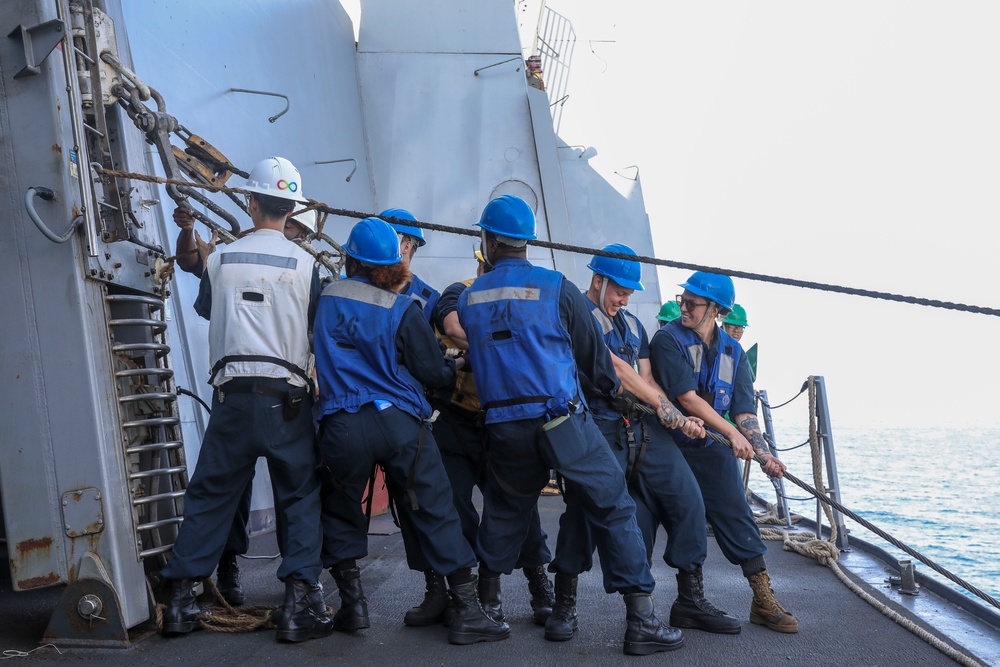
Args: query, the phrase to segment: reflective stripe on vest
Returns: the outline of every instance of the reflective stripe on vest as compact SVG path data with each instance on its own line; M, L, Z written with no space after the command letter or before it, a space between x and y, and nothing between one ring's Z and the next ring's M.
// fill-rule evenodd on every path
M433 310L440 297L440 293L423 281L416 274L411 274L411 281L405 293L403 294L410 297L419 303L426 319L431 322Z
M342 409L355 413L361 406L379 400L388 401L398 408L420 419L428 418L432 412L424 396L424 386L400 363L396 347L396 336L405 311L412 306L412 301L362 280L347 278L330 283L321 295L314 328L314 342L320 385L319 414L326 415Z
M576 400L580 393L570 337L560 321L559 306L563 277L560 273L532 265L523 259L503 259L489 272L478 278L460 297L458 310L462 325L467 335L479 399L487 409L486 424L541 417L546 414L545 401L553 398L564 403Z
M209 332L210 360L214 370L223 358L229 361L215 371L212 382L217 387L233 377L265 377L287 379L292 385L303 386L307 382L289 368L304 369L307 375L311 365L308 337L308 315L313 273L313 260L306 252L274 230L259 230L219 249L208 258L206 269L212 292L212 305ZM262 360L268 358L278 360L274 362Z
M600 326L605 342L612 354L625 361L633 368L637 368L638 356L642 341L642 325L635 316L623 309L619 309L615 316L615 320L621 319L626 323L624 327L616 326L616 322L607 316L600 307L594 306L591 311ZM595 419L620 419L620 413L612 408L609 401L605 398L598 396L588 396L588 402ZM621 333L624 328L625 334Z

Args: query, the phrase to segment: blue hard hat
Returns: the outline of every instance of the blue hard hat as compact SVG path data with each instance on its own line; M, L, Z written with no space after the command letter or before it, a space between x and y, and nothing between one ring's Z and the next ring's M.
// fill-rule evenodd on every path
M637 261L599 256L594 256L588 266L593 271L597 274L609 278L622 287L634 290L643 290L644 288L641 282L641 264ZM636 252L627 245L615 243L604 247L604 251L636 256Z
M535 216L530 206L522 199L513 195L503 195L490 201L483 210L480 220L476 224L486 231L497 235L515 239L531 240L537 238L535 232Z
M732 310L735 300L735 290L732 280L727 276L713 273L697 271L686 282L678 285L690 292L713 301L726 310Z
M392 222L387 223L398 233L407 235L416 239L416 244L418 248L424 246L426 242L421 228ZM405 209L397 208L392 208L382 211L379 215L384 218L394 218L412 221L416 221L415 217L412 213Z
M388 265L395 264L401 261L401 257L398 240L395 230L386 222L378 218L370 217L360 221L353 227L344 249L347 255L363 263L375 265Z

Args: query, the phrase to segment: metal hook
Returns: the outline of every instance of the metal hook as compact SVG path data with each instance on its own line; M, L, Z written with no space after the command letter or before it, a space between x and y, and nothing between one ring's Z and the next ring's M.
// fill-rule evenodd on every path
M576 157L578 159L588 160L598 154L596 148L583 145L570 145L566 146L558 146L557 149L583 149Z
M261 95L279 97L284 99L286 103L285 108L280 112L268 118L269 122L273 123L280 117L289 111L290 107L290 102L289 97L283 94L271 92L237 88L230 88L229 92L237 92Z
M325 161L317 161L314 163L318 165L329 164L335 164L339 163L352 162L354 166L350 173L345 180L349 183L357 168L357 160L353 158L342 159Z
M516 56L503 61L502 61L474 70L474 76L478 76L481 71L510 62L515 61L521 61L521 56ZM519 67L514 71L520 71L520 67Z
M566 100L571 96L567 94L565 95L554 102L550 104L550 108L558 104L561 106L565 104Z
M634 176L630 178L626 176L618 171L614 171L615 174L620 176L620 177L635 181L638 177L639 173L639 167L636 165L632 165L621 169L623 171L629 169L635 169L636 171Z
M120 61L114 54L109 51L103 51L100 56L101 60L109 64L134 86L138 93L140 100L145 101L151 98L151 92L149 87L133 72Z

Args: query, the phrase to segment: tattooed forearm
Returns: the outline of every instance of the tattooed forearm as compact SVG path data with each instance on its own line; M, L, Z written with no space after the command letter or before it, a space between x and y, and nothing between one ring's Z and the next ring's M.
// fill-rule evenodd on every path
M758 431L751 434L749 440L754 450L758 455L762 456L770 454L768 446L762 434Z
M657 417L661 424L668 428L675 428L679 427L684 418L678 409L663 396L659 397L659 407L657 410Z
M755 431L759 433L760 429L758 419L753 415L747 417L740 422L740 426L744 433L751 433Z
M740 423L740 429L744 435L748 440L756 453L762 456L770 453L767 443L761 432L758 420L755 416L751 415L743 419Z

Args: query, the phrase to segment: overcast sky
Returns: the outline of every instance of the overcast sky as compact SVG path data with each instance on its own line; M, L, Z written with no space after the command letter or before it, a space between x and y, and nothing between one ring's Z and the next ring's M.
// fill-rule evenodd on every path
M795 1L742 2L549 0L548 7L571 20L576 36L559 134L566 143L594 146L599 152L589 163L613 183L616 169L638 164L657 257L707 265L1000 308L993 271L1000 232L1000 92L998 86L1000 3L895 1L818 3ZM759 388L768 389L773 404L794 394L809 374L826 376L835 426L1000 426L995 382L1000 373L1000 356L989 348L1000 336L999 318L737 280L737 300L748 310L750 325L743 342L760 344ZM663 298L672 297L688 273L661 268L660 282ZM538 0L516 3L522 17L537 17ZM356 15L356 0L344 0L350 14Z
M1000 90L998 84L1000 5L994 2L667 2L550 0L547 6L571 19L577 36L560 133L565 142L597 147L592 165L612 180L614 171L637 163L658 257L741 270L1000 308L994 271L1000 235ZM760 344L759 386L768 390L773 403L794 394L809 373L827 377L834 425L943 426L996 425L1000 356L989 347L1000 338L1000 318L737 280L737 301L748 309L750 326L743 342ZM660 269L663 298L675 295L687 272Z

